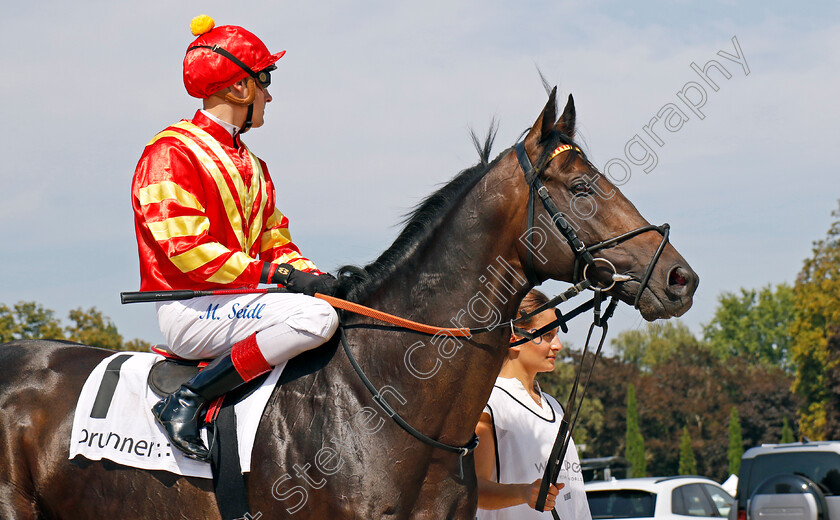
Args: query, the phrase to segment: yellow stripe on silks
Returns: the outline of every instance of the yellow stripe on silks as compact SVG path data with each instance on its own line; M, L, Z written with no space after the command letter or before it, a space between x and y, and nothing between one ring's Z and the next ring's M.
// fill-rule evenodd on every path
M282 213L275 208L274 213L269 218L266 224L267 230L262 233L261 238L260 252L264 252L271 249L285 245L291 241L291 237L288 228L284 227L278 227L283 218Z
M300 270L309 269L316 269L315 264L308 260L300 256L296 253L290 253L281 256L271 262L276 264L287 263Z
M188 236L198 236L203 232L209 230L210 222L206 216L179 216L156 222L147 222L148 228L156 241L160 242L168 240L172 238Z
M242 223L242 219L232 194L221 172L209 154L203 149L193 140L189 137L179 132L168 130L164 130L155 136L149 145L160 139L166 137L172 137L177 139L186 145L213 178L221 196L221 199L232 228L243 251L246 243L246 238L243 231Z
M288 263L299 270L312 269L317 269L314 263L303 258L299 258Z
M181 254L169 257L173 264L185 273L192 271L204 265L225 254L231 251L218 242L212 242L199 245Z
M291 241L288 229L284 228L266 230L262 235L260 252L264 252L271 249L285 245Z
M267 220L266 225L267 228L271 228L279 226L285 216L275 207L273 212Z
M246 222L244 227L247 228L247 219L249 218L258 186L255 186L255 179L252 174L252 185L250 189L246 189L242 176L230 157L224 150L218 141L205 131L192 123L186 121L182 121L171 126L179 128L188 132L208 147L216 155L223 165L234 184L240 204L244 218Z
M256 156L248 150L254 172L251 189L254 198L258 191L261 195L259 208L255 217L251 223L247 246L247 251L249 251L260 237L263 228L262 223L264 211L267 205L267 195L266 184L263 171L260 163Z
M254 260L243 252L235 252L214 274L206 279L209 282L224 284L233 282Z
M138 197L140 205L143 206L161 202L164 200L171 199L177 201L181 206L197 209L203 212L204 208L198 201L195 196L188 192L172 181L161 181L161 182L144 187L138 190Z

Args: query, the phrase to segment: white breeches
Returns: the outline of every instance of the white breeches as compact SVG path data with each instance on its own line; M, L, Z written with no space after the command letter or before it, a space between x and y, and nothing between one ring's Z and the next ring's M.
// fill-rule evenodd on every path
M283 293L209 296L157 304L157 313L160 329L170 351L186 359L204 359L215 358L228 353L233 345L255 333L259 348L269 365L274 366L303 352L321 345L330 338L337 329L338 317L332 306L322 300L301 294Z

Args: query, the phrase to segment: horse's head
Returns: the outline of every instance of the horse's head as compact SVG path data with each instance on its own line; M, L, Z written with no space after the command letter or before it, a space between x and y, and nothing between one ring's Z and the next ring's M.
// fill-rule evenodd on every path
M524 202L522 212L527 230L518 243L518 254L534 282L550 278L575 282L585 277L603 288L616 282L609 293L638 308L646 320L680 316L690 308L699 278L685 260L667 240L668 226L651 226L636 209L586 158L574 142L575 128L575 108L571 94L560 118L556 118L555 92L551 93L549 101L520 146L513 160L520 177L519 200ZM553 222L558 222L561 228L566 222L573 233L563 233ZM527 171L532 163L532 184ZM551 210L552 201L561 216ZM576 236L581 243L571 244ZM527 182L520 182L524 173Z

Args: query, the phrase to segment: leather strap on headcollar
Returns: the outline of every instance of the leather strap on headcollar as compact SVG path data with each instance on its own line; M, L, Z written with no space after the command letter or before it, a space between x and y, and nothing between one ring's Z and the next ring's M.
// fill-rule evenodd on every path
M525 148L524 141L519 141L514 148L519 164L524 174L525 180L529 187L528 214L528 230L532 229L534 225L534 198L538 195L545 209L560 232L571 248L577 265L577 261L582 259L587 265L595 262L592 256L566 219L564 214L560 211L549 194L547 189L540 179L540 169L533 166L528 156ZM533 252L534 248L533 233L528 233L527 237L528 241L526 264L526 275L530 283L534 285L540 285L533 266ZM541 167L545 168L551 159L564 152L576 148L569 145L560 145L553 152L549 158Z

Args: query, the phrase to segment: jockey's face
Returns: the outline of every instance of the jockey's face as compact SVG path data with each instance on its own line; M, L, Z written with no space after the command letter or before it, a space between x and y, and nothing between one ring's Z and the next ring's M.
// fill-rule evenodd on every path
M255 82L257 91L254 103L254 109L252 119L252 127L255 128L262 126L264 123L264 117L266 104L273 100L267 88L261 86Z

